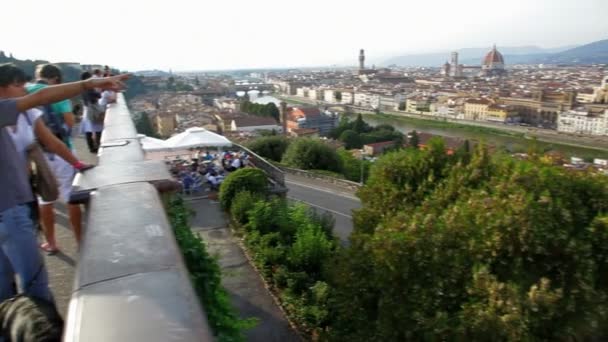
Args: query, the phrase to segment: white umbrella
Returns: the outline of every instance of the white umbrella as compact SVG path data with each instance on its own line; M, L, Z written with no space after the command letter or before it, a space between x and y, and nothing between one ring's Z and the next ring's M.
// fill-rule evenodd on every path
M137 134L143 149L147 152L160 151L165 151L169 150L169 146L167 145L166 141L159 139L146 136L142 134Z
M173 136L165 141L166 145L171 149L175 150L178 149L184 149L196 147L228 147L232 146L232 142L223 136L199 127L193 127L186 130L186 131Z

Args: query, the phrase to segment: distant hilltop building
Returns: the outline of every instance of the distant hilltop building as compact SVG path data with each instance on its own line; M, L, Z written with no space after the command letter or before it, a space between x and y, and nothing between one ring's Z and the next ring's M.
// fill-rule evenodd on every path
M497 50L495 44L492 49L483 58L481 66L471 66L459 64L458 59L458 52L452 52L451 55L450 62L446 62L442 67L441 75L453 77L463 77L466 73L470 75L472 73L479 76L501 76L506 74L504 59L501 53Z

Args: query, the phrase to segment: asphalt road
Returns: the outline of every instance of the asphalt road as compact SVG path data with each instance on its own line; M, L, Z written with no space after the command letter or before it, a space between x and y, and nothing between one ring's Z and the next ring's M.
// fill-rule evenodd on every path
M353 229L352 214L352 210L362 207L359 199L349 192L321 181L317 181L294 176L286 174L286 185L290 191L287 193L288 199L299 201L307 204L321 212L325 211L331 213L335 219L334 233L345 243Z

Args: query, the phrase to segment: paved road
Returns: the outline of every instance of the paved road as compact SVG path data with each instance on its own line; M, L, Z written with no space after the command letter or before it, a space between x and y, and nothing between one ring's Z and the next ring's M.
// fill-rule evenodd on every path
M325 211L331 213L335 219L335 233L342 241L346 242L353 229L352 216L352 210L360 208L361 204L358 198L352 193L321 181L317 181L302 177L286 174L286 184L289 190L287 194L288 198L306 203L320 211Z

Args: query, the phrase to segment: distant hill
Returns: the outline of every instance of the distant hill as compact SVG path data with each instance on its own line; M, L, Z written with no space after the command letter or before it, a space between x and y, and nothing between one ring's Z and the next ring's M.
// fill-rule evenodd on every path
M512 47L498 47L498 49L503 55L507 64L535 64L539 63L552 64L585 64L608 63L608 39L574 47L573 46L545 49L534 46ZM450 59L450 51L445 52L426 54L417 54L400 56L389 59L382 64L384 65L417 66L431 66L438 67ZM467 48L458 50L459 54L459 60L462 64L473 65L479 65L482 59L491 48Z
M546 57L546 63L588 64L601 63L608 63L608 39L605 39L587 44L555 54Z
M3 51L0 51L0 64L7 63L12 63L22 69L27 74L33 77L34 75L36 66L40 64L46 64L51 62L44 60L22 60L15 58L11 55L7 56ZM72 67L60 66L63 75L64 81L75 81L80 79L80 70Z
M381 65L419 66L431 66L438 67L450 59L451 51L422 54L415 54L399 56L388 59ZM503 47L497 47L507 60L507 56L524 56L535 55L544 56L552 53L566 51L574 46L568 46L546 49L535 46ZM491 47L485 48L465 48L456 50L459 54L459 61L464 64L476 65L481 63L481 61L487 52L490 51Z

